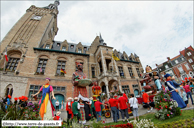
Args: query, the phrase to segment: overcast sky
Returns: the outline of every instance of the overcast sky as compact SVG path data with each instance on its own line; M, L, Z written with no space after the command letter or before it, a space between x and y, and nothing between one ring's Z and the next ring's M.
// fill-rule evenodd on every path
M159 64L167 60L167 57L173 58L179 54L179 51L189 46L193 46L193 1L123 1L60 1L58 19L58 26L59 30L54 40L61 41L66 40L73 43L78 43L80 42L85 45L90 45L97 35L101 34L107 45L113 47L121 52L125 51L129 55L134 52L139 56L143 66L149 65L154 69L156 63ZM39 7L43 7L55 2L53 1L34 1L1 1L1 40L21 17L25 14L26 10L32 5Z

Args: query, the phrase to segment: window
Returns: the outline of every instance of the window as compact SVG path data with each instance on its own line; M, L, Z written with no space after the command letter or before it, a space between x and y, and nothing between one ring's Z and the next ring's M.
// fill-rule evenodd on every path
M190 70L188 63L184 64L188 71L189 70Z
M48 43L45 48L46 49L50 49L50 45Z
M18 58L9 58L9 60L6 66L6 70L13 71L15 71L19 62L20 59Z
M178 60L175 60L175 63L178 64Z
M124 75L123 71L123 67L119 66L118 65L119 72L121 77L125 76Z
M191 59L188 60L190 64L191 63L194 61Z
M87 49L87 47L84 47L85 52Z
M76 71L78 71L77 65L75 65L76 67ZM82 67L84 63L82 62L79 63L82 64Z
M191 52L187 52L187 55L190 56L191 54Z
M183 68L180 66L178 67L179 71L179 72L183 72Z
M132 70L132 68L130 67L128 67L128 70L131 77L134 77Z
M139 69L140 68L136 68L137 73L140 78L141 76Z
M57 46L60 47L60 43L57 43Z
M58 61L56 74L59 75L64 75L65 73L65 68L66 62L64 61Z
M78 51L78 53L82 53L82 49L79 48Z
M123 85L122 87L122 91L123 90L125 94L129 94L130 92L129 85Z
M133 85L132 84L133 88L138 87L138 85Z
M31 98L31 95L37 93L40 89L42 85L30 85L30 87L28 97ZM42 93L40 93L36 96L39 98L41 97Z
M66 47L64 45L62 48L62 51L66 51Z
M48 59L40 59L38 64L37 71L35 72L40 73L44 74L46 66L47 60Z
M75 48L74 47L74 45L71 45L71 49Z
M169 68L168 65L165 65L165 68L168 69Z
M184 60L183 56L182 58L181 58L183 62Z
M92 72L92 78L95 78L95 68L93 67L91 68Z

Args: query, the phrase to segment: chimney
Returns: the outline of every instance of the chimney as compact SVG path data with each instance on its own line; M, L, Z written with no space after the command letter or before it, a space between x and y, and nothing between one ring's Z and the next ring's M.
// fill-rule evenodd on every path
M168 61L170 61L170 57L167 57Z
M155 64L157 68L158 65L159 64Z

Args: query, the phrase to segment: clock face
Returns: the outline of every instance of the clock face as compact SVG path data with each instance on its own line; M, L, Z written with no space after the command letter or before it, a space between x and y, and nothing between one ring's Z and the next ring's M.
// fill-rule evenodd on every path
M33 19L37 20L41 20L42 17L40 16L34 16Z

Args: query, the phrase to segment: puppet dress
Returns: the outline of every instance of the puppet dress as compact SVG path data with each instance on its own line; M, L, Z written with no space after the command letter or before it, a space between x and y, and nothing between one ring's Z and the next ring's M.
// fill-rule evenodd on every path
M178 107L183 108L187 107L186 106L185 102L183 100L180 96L175 90L176 89L172 81L168 81L166 82L168 87L168 88L172 95L172 99L176 101L178 103Z
M52 86L50 85L43 85L40 89L41 92L42 90L42 95L40 100L39 103L40 108L39 113L39 114L43 121L44 120L52 120L54 116L53 110L54 112L54 106L53 106L51 101L50 98L50 92L54 91L53 90Z
M89 97L87 95L87 91L86 87L74 86L74 97L78 97L80 93L83 97ZM86 79L85 73L83 76L78 74L77 72L74 72L75 77L76 76L80 76L78 78L79 80L84 79Z
M86 122L85 116L84 103L78 103L78 108L80 111L81 117L79 123L85 124Z

